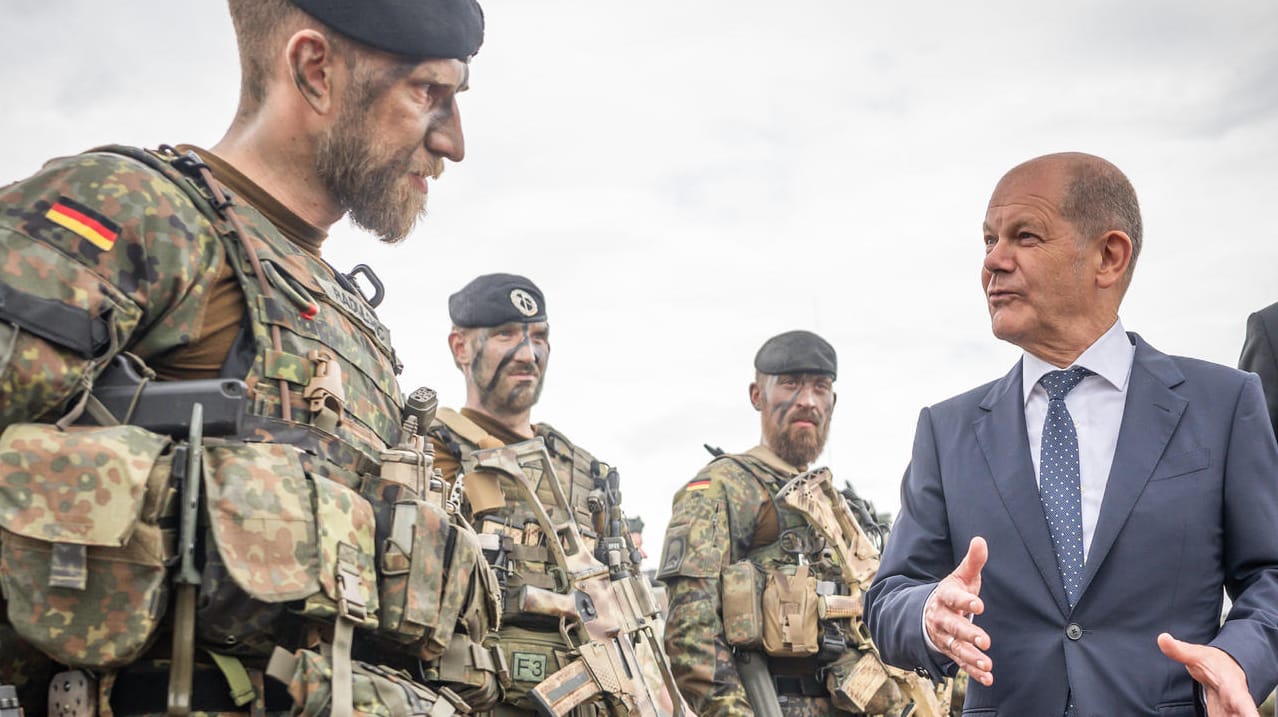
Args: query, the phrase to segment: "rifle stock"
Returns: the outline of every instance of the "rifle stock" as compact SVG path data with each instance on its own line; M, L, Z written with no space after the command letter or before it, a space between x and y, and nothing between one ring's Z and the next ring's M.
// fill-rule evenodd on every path
M572 637L579 658L541 683L531 693L546 715L558 717L585 701L603 696L613 716L678 717L686 713L655 631L656 604L641 577L610 575L609 567L598 561L585 545L541 437L520 443L477 451L474 455L477 467L507 476L525 498L544 536L559 583L557 591L525 589L519 598L538 613L559 616L562 632ZM563 522L555 523L537 495L537 484L524 469L535 466L554 497L555 515L567 517ZM648 660L655 661L661 684L651 686L643 668Z

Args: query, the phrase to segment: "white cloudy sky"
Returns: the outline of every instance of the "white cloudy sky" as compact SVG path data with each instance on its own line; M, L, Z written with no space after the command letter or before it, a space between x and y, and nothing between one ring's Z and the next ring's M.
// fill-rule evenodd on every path
M743 450L758 440L758 420L745 395L754 351L767 336L796 327L826 335L840 353L839 401L825 462L883 508L895 510L918 409L1004 373L1019 353L991 337L978 280L984 206L997 177L1022 159L1057 150L1082 150L1106 156L1128 172L1143 202L1148 240L1122 320L1163 350L1235 364L1247 314L1278 299L1273 276L1278 254L1278 5L1271 0L1030 2L674 0L487 0L488 41L472 65L472 91L462 98L468 156L431 189L431 215L406 245L386 249L345 224L335 227L325 251L337 267L372 263L390 289L381 311L408 366L403 386L431 385L454 406L465 394L446 350L446 297L479 272L527 273L547 293L554 347L546 392L535 414L622 470L627 511L644 514L649 542L659 542L674 490L706 461L702 442ZM6 99L0 117L0 184L28 175L46 158L109 142L214 144L230 120L239 82L232 33L222 2L0 0L0 71Z

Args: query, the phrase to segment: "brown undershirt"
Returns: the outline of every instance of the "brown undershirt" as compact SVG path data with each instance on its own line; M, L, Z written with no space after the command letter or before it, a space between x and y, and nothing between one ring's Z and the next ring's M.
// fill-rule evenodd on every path
M179 380L217 377L238 334L245 309L244 296L229 261L224 261L207 288L208 297L201 329L191 338L191 342L147 361L162 380ZM235 168L209 151L190 145L178 145L179 152L194 151L203 159L216 179L226 187L236 199L255 208L287 238L304 251L317 257L327 233L305 221Z

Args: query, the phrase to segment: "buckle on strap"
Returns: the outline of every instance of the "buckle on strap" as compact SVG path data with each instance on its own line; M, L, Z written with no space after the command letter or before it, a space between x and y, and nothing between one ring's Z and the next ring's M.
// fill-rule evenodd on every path
M362 622L367 616L367 602L363 588L361 572L355 557L359 553L356 547L344 542L338 542L338 563L336 575L336 583L338 590L338 612L340 617Z
M342 382L342 374L340 365L330 353L313 349L306 357L315 364L313 373L303 390L303 396L309 403L309 408L312 415L311 423L331 434L342 421L345 399L345 394Z

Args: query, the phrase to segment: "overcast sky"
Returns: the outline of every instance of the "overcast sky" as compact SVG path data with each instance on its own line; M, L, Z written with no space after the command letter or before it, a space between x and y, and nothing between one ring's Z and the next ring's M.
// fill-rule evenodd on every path
M644 515L648 543L660 543L673 492L707 461L702 442L742 451L758 441L758 417L746 400L754 352L768 336L793 328L815 329L839 350L838 404L824 462L883 509L894 511L919 409L1006 373L1020 352L992 338L979 282L981 223L992 186L1007 168L1033 156L1061 150L1089 151L1114 161L1132 179L1143 205L1147 241L1121 319L1161 350L1235 365L1248 313L1278 300L1274 277L1278 243L1278 3L1269 0L1198 2L983 2L488 0L486 44L472 63L471 90L461 100L468 155L431 188L430 215L406 244L389 249L345 224L334 227L324 251L338 268L371 263L389 289L380 313L407 365L402 387L432 386L454 407L464 401L464 385L447 352L447 296L480 272L507 271L528 274L546 293L553 347L546 390L534 414L621 470L626 511ZM230 23L223 2L0 0L0 73L6 93L0 126L0 184L29 175L46 159L107 143L213 145L231 121L239 72Z

